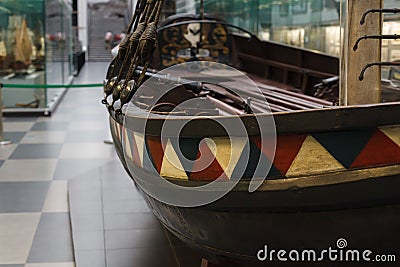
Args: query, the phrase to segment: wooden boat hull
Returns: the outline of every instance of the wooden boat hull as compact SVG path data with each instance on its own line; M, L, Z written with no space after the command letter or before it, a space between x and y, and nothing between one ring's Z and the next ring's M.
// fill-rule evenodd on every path
M183 208L167 205L154 199L147 195L145 197L153 211L167 229L188 245L199 251L210 261L218 263L235 263L241 266L263 266L270 262L262 262L257 259L257 254L266 245L271 249L301 250L310 249L321 251L329 247L336 248L336 241L343 238L348 242L350 248L363 250L368 249L377 254L398 256L398 238L395 234L400 223L400 205L394 205L374 204L369 207L332 210L298 210L277 212L264 207L251 208L247 207L235 207L243 198L243 193L235 192L214 205L198 208ZM303 191L282 193L286 199L294 194L315 194L320 196L325 190L319 188L312 192ZM256 195L250 197L255 204L257 201L267 201L268 197ZM320 263L310 261L303 266L320 266ZM324 259L325 266L337 266L337 262L329 264L329 259ZM343 186L333 186L330 190L340 190L349 185ZM353 189L359 190L358 185L351 185ZM229 201L231 205L224 206ZM275 257L273 262L278 262Z
M271 171L259 189L253 193L248 193L249 181L243 176L234 189L222 198L210 204L193 208L176 206L163 203L145 192L144 197L154 213L172 233L189 245L202 251L205 256L215 262L250 263L254 266L267 264L257 259L257 252L266 246L275 249L311 249L321 250L336 246L337 239L344 238L348 243L348 247L361 250L368 249L377 254L396 255L398 248L397 230L400 225L400 128L398 118L399 104L384 104L372 106L330 109L275 115L277 134L277 148ZM128 172L154 186L159 186L159 175L168 177L167 171L162 172L163 156L149 155L157 174L139 162L144 160L135 156L138 147L147 147L162 126L161 120L150 120L147 133L137 133L126 128L118 122L118 118L112 116L110 120L111 129L117 152ZM185 177L166 178L181 185L195 186L205 182L189 174ZM215 135L222 138L214 127L206 127L206 121L198 122L205 136ZM188 140L200 133L194 126L195 130L186 132ZM244 125L251 125L252 116L243 119ZM303 266L312 266L313 262L308 262ZM253 147L257 147L256 141L250 136L254 143ZM143 118L129 118L134 121ZM151 147L147 153L153 154ZM257 134L249 130L250 135ZM128 118L125 123L130 123Z

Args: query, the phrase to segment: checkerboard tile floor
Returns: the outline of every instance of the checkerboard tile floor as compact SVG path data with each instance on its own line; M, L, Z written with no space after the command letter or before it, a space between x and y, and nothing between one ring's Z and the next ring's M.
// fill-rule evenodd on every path
M106 111L100 103L101 95L101 88L81 88L69 90L56 111L51 117L28 118L5 118L3 123L5 131L5 138L14 142L10 145L0 147L0 267L103 267L149 267L168 266L199 267L202 259L195 253L185 247L163 229L150 211L117 159L113 146L105 144L103 140L110 140ZM74 83L99 83L99 77L104 77L107 65L103 63L87 63Z

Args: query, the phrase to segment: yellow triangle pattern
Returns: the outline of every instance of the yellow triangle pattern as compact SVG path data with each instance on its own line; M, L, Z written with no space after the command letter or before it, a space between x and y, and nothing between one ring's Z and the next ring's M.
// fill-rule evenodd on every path
M115 122L115 129L116 135L119 141L121 141L119 127L118 128L118 124L119 123Z
M227 176L227 177L231 178L231 176L236 166L236 165L240 158L244 148L248 140L247 138L235 137L230 138L220 138L206 139L207 144L213 154L218 162L221 166Z
M160 173L161 176L165 177L181 179L188 180L188 177L169 139L168 141L165 148L163 161Z
M143 134L138 133L134 132L134 136L136 143L137 148L138 150L140 162L143 164L143 160L144 146L144 138Z
M338 162L316 139L309 135L304 142L296 157L293 162L286 175L288 177L304 175L317 174L332 171L339 170L343 170L346 168Z
M394 142L398 145L400 146L400 127L396 126L398 127L383 127L379 129L385 134Z
M133 157L132 156L132 152L131 147L132 145L129 140L128 135L132 133L129 131L124 127L123 129L124 133L123 132L124 140L124 144L122 144L123 147L125 151L124 151L126 156L132 161Z

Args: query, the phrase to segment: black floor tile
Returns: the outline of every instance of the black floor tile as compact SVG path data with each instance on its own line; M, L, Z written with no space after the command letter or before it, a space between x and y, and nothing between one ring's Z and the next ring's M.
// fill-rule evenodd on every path
M69 125L69 123L63 122L45 121L39 121L41 122L36 122L33 126L31 130L34 131L38 131L59 130L57 131L67 130Z
M74 262L72 238L69 213L43 213L40 220L33 242L28 258L28 263L55 262Z
M25 136L26 132L5 132L4 135L4 139L7 140L12 141L14 143L19 143L24 136Z
M41 212L50 184L50 182L0 182L0 213L19 212Z
M21 144L14 150L15 151L11 154L10 159L35 159L54 158L58 158L60 154L62 148L62 144Z

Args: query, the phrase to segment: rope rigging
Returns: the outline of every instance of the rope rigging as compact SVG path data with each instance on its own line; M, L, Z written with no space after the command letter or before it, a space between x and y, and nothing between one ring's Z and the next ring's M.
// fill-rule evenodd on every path
M139 0L136 5L136 9L126 30L127 35L119 46L119 51L110 64L106 80L104 80L104 98L101 102L109 107L113 111L115 102L120 101L120 106L116 111L117 114L122 114L122 107L129 102L134 94L144 81L146 72L150 63L151 58L154 51L158 47L157 34L157 26L160 18L164 0ZM134 78L139 66L141 66L139 75L137 79ZM107 99L112 94L112 100L111 105Z

